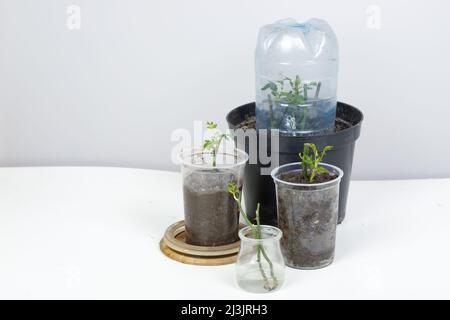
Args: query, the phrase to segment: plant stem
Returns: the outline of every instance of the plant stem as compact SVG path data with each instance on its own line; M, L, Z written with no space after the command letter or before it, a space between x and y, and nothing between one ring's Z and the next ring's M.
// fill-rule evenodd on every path
M213 161L212 164L213 167L216 167L216 151L215 148L212 152Z
M304 179L308 179L307 166L306 159L305 159L309 152L309 148L308 145L305 144L304 146L302 162L302 172Z
M317 102L319 94L321 88L321 84L320 80L317 84L317 85L314 97L314 101L313 106L315 107L317 104Z
M305 108L305 109L302 114L302 119L300 125L300 130L304 130L305 128L307 116L307 112L308 114L306 107Z
M262 248L261 244L257 244L257 260L259 267L259 269L265 283L265 287L268 287L269 283L269 279L268 279L261 262L261 248ZM257 239L261 239L261 234L259 218L259 210L260 204L258 203L256 211L256 217L257 227L254 233L254 237Z
M273 264L270 259L266 253L264 248L262 244L258 244L258 255L257 259L260 266L261 273L262 273L266 283L267 288L270 290L274 289L278 284L278 282L275 275L273 267ZM260 258L261 253L262 254L269 265L271 278L272 278L274 283L270 284L263 270ZM260 218L259 213L260 205L258 202L257 206L256 213L257 231L258 229L257 239L262 239L261 234Z
M221 143L224 137L224 135L220 135L220 136L214 147L212 151L212 155L213 159L212 166L215 167L216 167L217 163L217 154Z
M316 101L318 98L321 86L321 82L319 81L317 84L316 90L314 98Z
M278 282L273 268L273 264L267 254L262 244L258 242L257 247L257 261L261 275L265 284L264 288L270 291L274 289L278 286ZM242 207L241 197L241 193L233 191L231 193L238 206L238 210L239 210L243 218L247 224L251 229L252 235L255 239L262 240L260 220L259 212L260 208L260 203L257 204L256 213L256 225L252 223L245 212ZM261 255L263 256L266 261L269 265L270 269L270 280L267 276L262 264Z
M238 210L239 210L246 223L252 230L253 235L255 235L257 231L256 232L255 226L249 219L242 207L241 200L241 194L238 199L234 193L233 196L233 197L236 202L238 206Z
M266 252L262 244L257 244L257 260L260 272L265 284L264 287L270 291L274 289L278 286L278 281L275 275L273 268L273 264ZM252 223L245 212L242 208L241 199L233 195L234 200L237 202L240 213L241 212L242 216L249 227L251 228L253 236L256 239L261 240L261 228L259 216L259 202L256 208L256 226ZM269 265L270 270L270 274L273 284L267 276L262 265L261 258L261 253Z
M314 180L315 174L314 170L311 174L309 181L311 184Z

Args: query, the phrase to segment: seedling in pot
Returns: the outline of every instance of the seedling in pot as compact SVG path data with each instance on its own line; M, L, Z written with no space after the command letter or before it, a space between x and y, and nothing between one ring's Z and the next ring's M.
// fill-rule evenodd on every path
M297 106L305 104L308 99L308 90L316 88L314 96L315 101L318 97L321 83L313 82L303 82L297 74L294 79L287 77L285 77L280 80L270 81L260 89L263 91L270 90L270 94L268 94L269 110L269 116L272 122L273 114L273 102L276 102L277 104L284 103L291 105L297 105ZM301 131L305 127L307 115L306 110L303 113L300 126ZM295 121L291 125L295 128ZM287 83L288 89L285 89Z
M217 129L217 123L208 120L207 125L207 129L212 130L216 130L216 132L213 136L208 139L205 139L204 143L203 144L203 150L211 152L212 156L212 166L216 168L217 162L217 154L221 144L224 140L228 140L230 138L228 134L223 133L218 130Z
M299 156L302 161L301 163L302 169L302 174L303 178L311 183L313 183L316 177L323 174L329 174L329 171L323 167L318 164L321 163L327 152L333 149L333 146L325 146L321 152L319 152L315 144L311 143L305 143L303 153L299 153Z
M233 243L238 240L239 224L239 215L238 208L233 198L228 191L228 181L234 180L241 187L245 164L248 157L245 152L235 149L233 154L219 153L219 148L224 140L228 139L228 135L217 130L217 124L210 121L207 124L208 131L213 130L204 142L202 150L193 149L182 153L183 194L186 232L186 242L191 245L204 246L220 246ZM219 167L218 156L222 160Z
M294 80L288 77L285 77L280 80L270 81L260 89L264 91L269 89L273 98L278 101L282 101L290 104L294 104L299 105L305 103L308 99L308 90L312 89L318 86L316 82L303 83L297 74ZM290 86L285 91L286 82ZM318 96L318 92L316 92L315 96Z
M259 266L259 270L263 279L264 283L264 288L268 291L272 291L278 287L278 281L274 271L274 267L272 262L266 252L262 244L257 244L257 262ZM255 214L256 214L256 225L251 222L248 216L242 207L241 197L241 193L234 181L230 181L228 185L228 192L232 195L238 206L240 212L247 225L250 227L253 239L262 239L259 211L260 205L258 202ZM268 275L264 270L262 257L269 266L270 274Z
M332 146L325 146L320 152L314 143L305 143L303 152L299 154L302 161L300 165L296 163L285 164L273 170L272 175L276 186L277 208L279 227L283 232L283 237L281 243L282 250L288 266L302 269L315 269L324 267L330 264L334 259L336 227L338 219L339 191L339 184L344 172L338 167L322 162L327 152L332 149Z

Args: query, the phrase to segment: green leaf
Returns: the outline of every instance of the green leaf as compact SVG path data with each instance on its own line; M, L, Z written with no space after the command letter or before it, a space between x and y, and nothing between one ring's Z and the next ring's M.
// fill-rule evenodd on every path
M260 89L263 91L264 91L268 89L270 89L272 91L277 91L277 85L272 81L270 81Z
M208 121L207 124L207 128L210 129L216 129L217 127L217 123L216 123L212 121Z
M318 167L317 171L318 173L319 174L329 174L329 171L323 167Z
M320 158L320 161L322 161L322 160L325 156L327 152L333 149L333 146L325 146L323 150L322 151Z
M306 163L311 163L313 162L312 157L311 157L307 154L303 154L303 158Z
M314 156L317 160L319 157L319 153L315 145L316 144L313 144L313 149L312 147L314 154Z
M327 169L318 165L322 160L327 151L331 150L334 147L330 146L325 146L320 154L315 144L311 143L305 143L303 153L300 153L299 156L302 161L302 174L304 178L308 178L309 173L309 180L311 183L314 182L314 178L318 175L330 172Z
M310 182L313 182L314 181L315 173L317 171L313 170L311 171Z
M235 181L230 181L228 184L228 192L233 195L233 197L237 198L237 200L240 196L240 191L238 187L237 186Z
M294 89L294 83L292 79L288 77L285 77L284 80L288 81L292 89L293 87Z
M203 145L203 149L210 149L212 145L212 141L207 139L207 140L204 141Z

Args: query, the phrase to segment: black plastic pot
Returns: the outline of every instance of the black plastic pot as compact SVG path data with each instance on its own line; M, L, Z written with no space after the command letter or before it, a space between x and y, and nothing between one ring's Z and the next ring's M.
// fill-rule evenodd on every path
M327 145L332 145L334 148L326 154L323 162L337 166L344 171L344 176L341 181L340 185L339 202L339 211L338 224L344 220L349 186L350 181L355 143L360 134L363 115L361 111L354 107L338 101L337 108L337 117L336 124L345 128L334 132L325 134L310 136L288 136L280 135L279 140L279 165L300 161L298 155L303 149L304 143L314 143L320 150ZM257 203L261 204L260 211L261 219L261 223L277 226L277 217L275 187L272 179L270 175L260 175L260 169L265 166L260 164L258 151L258 164L246 164L244 179L244 198L247 211L250 216L255 212ZM255 116L255 102L238 107L229 112L226 118L230 129L238 129L250 117ZM238 148L249 152L248 144L243 145L237 145ZM269 149L271 143L267 143Z

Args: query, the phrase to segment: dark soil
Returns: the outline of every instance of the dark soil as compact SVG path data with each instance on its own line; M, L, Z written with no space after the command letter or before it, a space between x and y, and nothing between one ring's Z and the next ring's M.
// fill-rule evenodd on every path
M245 120L241 122L238 126L238 128L245 130L250 129L256 129L256 115L250 116L247 113L245 116Z
M231 174L225 174L217 175L209 173L197 172L193 172L184 179L183 186L183 191L185 218L186 236L186 242L190 244L204 246L218 246L232 243L238 240L239 220L239 213L237 205L230 193L226 190L228 181L237 181L237 177Z
M239 216L238 210L234 200L230 194L226 191L222 191L208 194L192 192L186 189L184 191L184 199L186 215L185 217L186 231L186 242L190 244L204 246L217 246L232 243L238 240Z
M245 119L245 120L240 123L237 127L244 130L244 131L248 129L256 129L256 116L254 115L250 116L246 114ZM334 132L338 132L346 129L352 126L348 123L342 119L336 117L335 128Z
M337 178L337 175L327 174L322 174L315 176L314 181L310 183L309 179L305 179L303 175L299 174L299 172L289 172L285 173L282 173L280 177L281 180L292 183L311 184L321 183L333 180Z
M284 187L277 190L278 221L279 227L283 232L283 236L281 240L281 246L287 265L294 268L307 269L315 269L324 267L333 261L334 255L336 229L338 214L338 187L333 188L327 188L313 192L302 190L297 190Z

